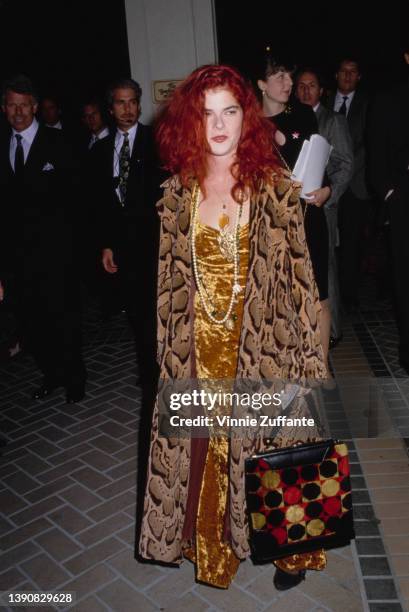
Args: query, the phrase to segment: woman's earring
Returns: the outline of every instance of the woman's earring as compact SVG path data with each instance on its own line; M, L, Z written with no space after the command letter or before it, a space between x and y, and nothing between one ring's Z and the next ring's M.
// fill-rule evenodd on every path
M266 95L265 94L265 90L262 90L262 96Z

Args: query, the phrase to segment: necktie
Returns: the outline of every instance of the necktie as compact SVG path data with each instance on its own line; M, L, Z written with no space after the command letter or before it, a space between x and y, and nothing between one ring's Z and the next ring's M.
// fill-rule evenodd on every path
M90 141L89 148L90 149L94 146L97 141L99 140L97 135L94 134L91 139Z
M129 174L130 158L130 154L129 137L128 133L124 133L124 137L122 146L119 155L119 188L121 204L123 207L125 204L128 176Z
M347 111L346 100L347 102L348 96L343 96L343 101L338 111L338 113L342 115L346 115Z
M14 172L16 177L21 177L23 173L24 169L24 152L22 144L22 136L19 134L15 134L15 139L16 137L17 144L15 152L14 167Z

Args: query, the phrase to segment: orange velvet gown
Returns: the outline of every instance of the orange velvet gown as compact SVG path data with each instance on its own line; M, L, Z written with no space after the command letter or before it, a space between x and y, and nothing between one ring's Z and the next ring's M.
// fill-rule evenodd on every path
M184 555L196 563L196 580L221 588L228 588L237 571L240 561L224 537L225 516L228 498L228 489L229 441L227 437L213 435L211 431L202 479L192 547L184 551ZM225 326L214 324L206 315L197 292L194 299L194 332L196 373L198 379L215 380L233 380L236 374L239 344L244 302L244 290L239 295L234 311L237 318L233 330L227 330ZM233 274L233 263L226 260L220 250L217 240L218 230L198 222L196 237L196 253L205 286L209 296L216 309L225 312L230 299ZM276 562L283 570L302 569L323 569L325 565L325 555L323 551L313 553L291 556ZM249 260L248 225L240 227L239 242L239 284L245 288Z

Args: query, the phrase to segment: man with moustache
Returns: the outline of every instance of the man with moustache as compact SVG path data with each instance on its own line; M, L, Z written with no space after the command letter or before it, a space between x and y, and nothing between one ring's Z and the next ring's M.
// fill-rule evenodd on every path
M362 252L362 241L365 227L370 210L370 196L367 188L366 179L367 165L365 140L368 103L368 96L358 87L362 76L357 59L345 57L339 64L336 74L337 92L328 98L328 107L338 113L346 117L353 144L354 162L353 176L347 189L340 199L339 204L340 260L340 285L342 301L347 312L355 309L358 305L358 293Z
M139 122L141 91L139 84L131 79L121 79L112 84L107 95L108 107L116 127L115 131L92 147L90 154L91 199L94 204L95 218L99 219L99 237L103 266L107 274L118 275L122 301L135 338L141 386L150 386L156 372L155 351L155 279L159 226L155 205L158 195L157 168L151 129Z
M60 131L39 125L35 117L38 105L37 98L30 80L23 76L18 76L5 83L3 90L2 107L9 125L9 130L0 140L0 195L2 204L0 254L0 279L6 296L9 289L8 281L13 280L16 294L16 313L26 350L32 354L44 378L42 384L33 394L34 399L45 399L58 387L65 387L67 402L74 403L83 399L86 374L81 352L81 325L79 305L79 287L75 269L72 236L73 208L76 187L73 160Z
M137 381L142 390L142 407L138 438L138 490L145 490L147 453L149 448L150 430L159 367L156 362L156 271L158 256L159 230L159 220L155 204L160 196L158 171L151 129L139 122L141 91L139 84L131 79L122 79L113 83L108 91L107 102L117 130L93 146L90 152L91 199L94 204L95 218L99 220L100 231L99 236L103 266L107 274L118 277L121 299L134 335L139 377ZM143 514L143 496L138 496L137 515L137 526Z
M338 269L335 249L338 242L338 201L347 188L353 173L353 156L352 143L345 117L326 108L321 104L320 100L323 93L323 88L318 72L312 68L304 68L296 77L296 95L299 101L312 107L317 117L319 132L329 143L333 148L326 169L326 175L331 191L330 197L324 205L324 209L328 226L329 244L329 264L328 269L329 277L328 282L331 313L331 329L330 348L336 346L342 336L342 331L340 313L340 303L338 281Z

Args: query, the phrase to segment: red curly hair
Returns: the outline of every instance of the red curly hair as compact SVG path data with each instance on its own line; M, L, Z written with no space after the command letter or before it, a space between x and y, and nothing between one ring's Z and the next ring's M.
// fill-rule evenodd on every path
M178 174L183 185L187 186L192 178L197 179L202 189L207 173L208 144L206 138L204 104L206 91L221 88L229 90L243 110L243 121L241 135L237 150L236 161L232 164L231 172L236 181L232 191L233 197L238 200L240 191L246 191L253 195L258 189L262 181L269 181L274 171L279 171L280 166L272 145L275 129L272 123L264 117L258 101L251 86L234 68L224 65L205 65L195 70L177 88L162 112L156 128L156 134L160 155L165 168L173 174Z

